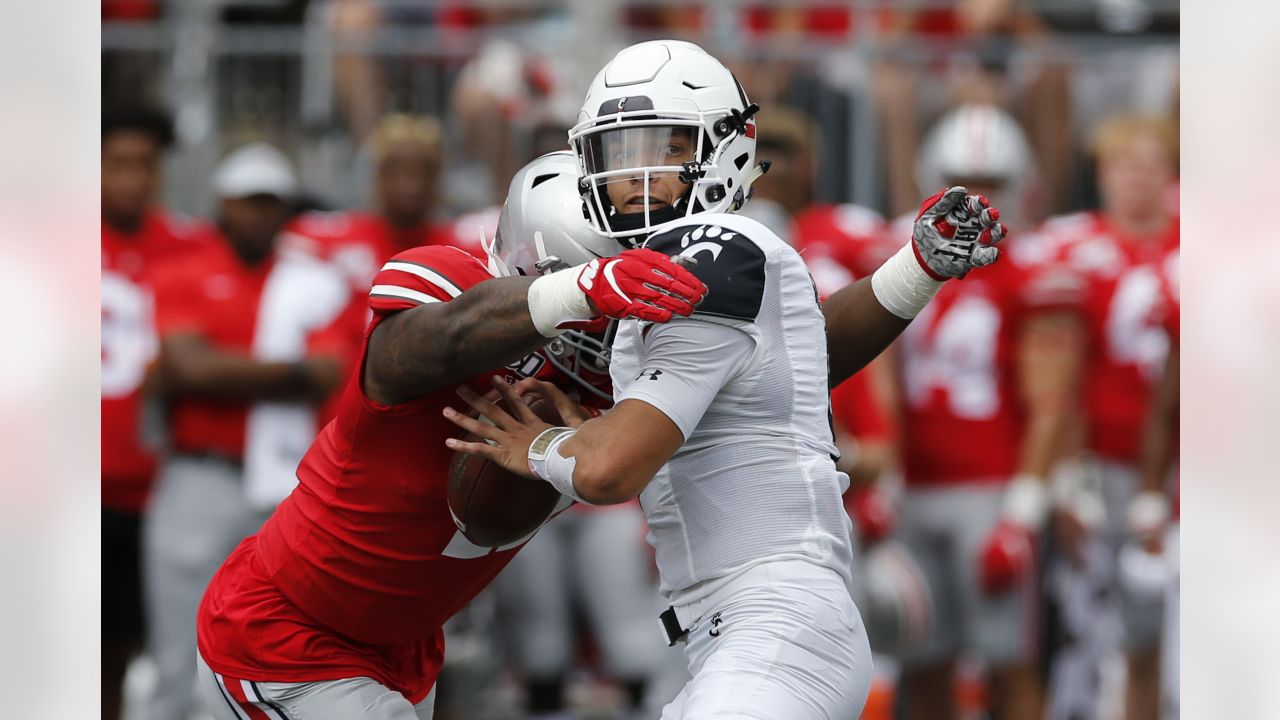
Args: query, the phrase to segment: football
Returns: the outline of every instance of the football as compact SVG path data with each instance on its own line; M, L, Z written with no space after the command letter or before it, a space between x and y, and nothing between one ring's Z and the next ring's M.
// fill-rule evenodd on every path
M455 453L451 461L448 488L448 503L455 522L462 533L470 542L480 547L501 547L518 541L535 531L550 515L562 495L548 483L539 479L529 479L510 472L485 458L467 453ZM562 421L551 404L537 399L531 406L536 415L550 423L559 425ZM468 434L465 439L470 442L480 441L476 435Z

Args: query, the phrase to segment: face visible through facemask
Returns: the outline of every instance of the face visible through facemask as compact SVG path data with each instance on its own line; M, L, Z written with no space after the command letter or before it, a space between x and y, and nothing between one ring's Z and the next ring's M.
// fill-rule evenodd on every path
M635 169L637 171L608 177L603 180L608 199L619 214L650 213L670 207L686 194L690 186L679 179L679 170L647 171L649 182L645 182L646 172L643 168L677 168L695 158L696 150L692 128L679 126L656 126L632 128L601 133L597 147L600 164L609 170Z

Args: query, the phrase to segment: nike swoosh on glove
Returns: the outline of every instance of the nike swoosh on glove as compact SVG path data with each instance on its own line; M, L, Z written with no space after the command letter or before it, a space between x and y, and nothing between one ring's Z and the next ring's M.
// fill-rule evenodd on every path
M654 322L667 322L675 315L690 316L706 294L707 287L691 273L663 254L649 249L626 250L616 257L596 259L588 263L577 278L578 285L598 312L606 317L618 319L631 318Z
M1000 214L984 196L969 194L964 186L953 186L925 200L913 226L913 249L917 260L928 275L938 281L963 277L972 270L995 262L999 256L999 250L994 246L1006 237L1006 232L999 220Z

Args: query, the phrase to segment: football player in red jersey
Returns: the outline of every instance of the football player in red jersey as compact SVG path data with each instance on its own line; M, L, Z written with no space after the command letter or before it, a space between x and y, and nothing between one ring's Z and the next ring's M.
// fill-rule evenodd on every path
M168 410L168 443L143 524L143 556L148 627L147 649L159 672L147 715L155 720L187 717L194 702L194 616L206 582L236 543L259 526L268 511L291 487L294 467L321 420L319 405L336 388L360 331L364 307L353 303L346 281L336 269L308 255L279 248L278 238L297 186L287 158L276 148L259 142L233 150L219 165L211 181L218 200L218 228L213 240L194 252L156 268L156 323L160 338L157 376Z
M372 190L374 207L371 211L333 212L314 212L302 214L289 224L284 239L338 265L350 278L356 292L363 294L382 263L398 253L422 245L452 245L461 247L482 260L484 256L479 243L480 231L475 227L455 230L454 224L441 223L435 215L438 208L440 167L443 159L442 132L439 122L432 117L392 114L380 121L369 143L374 161Z
M173 217L155 205L160 186L164 154L174 138L168 117L160 111L140 107L107 109L102 116L102 156L101 398L103 587L102 592L102 697L104 718L119 717L122 679L129 659L140 647L143 635L139 533L141 514L149 493L156 462L152 450L143 443L143 386L157 346L153 327L151 273L156 263L189 252L206 236L196 224Z
M1082 396L1085 450L1094 457L1106 509L1105 543L1114 554L1128 538L1127 508L1139 485L1138 464L1142 430L1152 397L1152 390L1167 353L1170 338L1159 323L1160 265L1179 247L1179 219L1169 206L1168 195L1177 171L1178 138L1175 126L1165 118L1123 115L1111 118L1098 128L1093 142L1101 204L1099 210L1052 219L1045 223L1042 233L1050 260L1075 271L1084 281L1084 353ZM1158 711L1158 638L1162 614L1132 603L1121 593L1125 648L1129 657L1126 715L1133 720L1155 718Z
M1078 333L1079 283L1070 274L1032 262L1033 238L1013 242L1004 262L972 272L963 282L947 284L897 343L901 383L905 490L899 518L900 536L923 571L935 604L927 638L903 655L902 693L908 718L952 717L957 712L953 687L957 660L964 651L977 652L987 663L994 709L1002 718L1033 720L1041 715L1042 695L1037 665L1037 575L1032 565L1036 538L1049 513L1047 482L1068 426L1078 358L1063 350ZM1017 196L1032 168L1025 137L1014 119L994 106L966 105L944 116L926 139L918 173L922 186L958 183L1007 205L1018 216ZM895 225L903 228L912 220L908 216Z
M513 179L508 223L527 245L535 230L542 235L538 255L502 267L522 276L498 277L469 254L452 247L425 246L403 252L381 267L367 300L374 315L366 331L361 363L339 402L336 418L321 431L297 469L299 484L257 534L248 538L230 555L207 589L197 621L202 694L217 718L430 718L435 681L443 659L443 623L487 585L525 540L500 548L476 547L458 531L445 498L450 451L443 446L453 427L440 413L458 402L455 387L460 383L485 392L491 377L547 376L553 358L538 351L557 336L568 344L579 339L562 333L564 324L606 317L636 317L660 323L691 312L703 295L702 284L658 252L631 250L593 233L583 220L576 196L576 165L562 154L538 159ZM567 182L572 206L537 200ZM517 243L498 234L498 246ZM555 265L565 269L539 275Z

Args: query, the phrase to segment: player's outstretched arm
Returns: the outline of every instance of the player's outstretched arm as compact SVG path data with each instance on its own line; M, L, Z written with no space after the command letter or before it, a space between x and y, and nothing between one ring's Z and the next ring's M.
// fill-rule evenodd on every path
M999 212L981 196L969 195L963 186L954 186L925 200L913 227L913 238L869 278L861 280L831 295L824 303L830 364L829 383L833 388L859 370L883 351L936 294L947 279L964 277L970 270L996 262L999 251L994 245L1003 239L1005 232L999 221Z
M613 318L634 318L663 323L677 315L688 316L705 293L705 286L687 271L659 253L646 250L631 250L614 257L534 278L499 278L479 283L448 302L431 302L390 316L378 325L371 337L363 373L364 391L372 399L383 404L398 404L456 384L483 371L502 367L536 350L561 332L564 325L602 315Z

